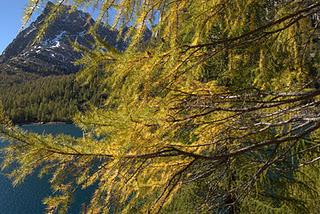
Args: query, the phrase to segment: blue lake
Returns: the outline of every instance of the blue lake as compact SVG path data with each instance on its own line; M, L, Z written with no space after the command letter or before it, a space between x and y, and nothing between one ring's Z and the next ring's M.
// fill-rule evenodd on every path
M13 187L10 180L2 174L0 174L0 214L36 214L45 213L45 207L42 203L42 200L46 197L50 195L50 186L48 182L48 177L40 178L36 175L32 175L27 177L23 183L15 187ZM43 125L26 125L21 127L24 129L32 132L41 133L46 133L57 134L62 133L71 135L77 137L81 137L83 132L73 125L69 124L45 124ZM75 199L70 208L68 213L80 213L82 204L90 199L92 190L88 189L90 190L80 191L76 194Z

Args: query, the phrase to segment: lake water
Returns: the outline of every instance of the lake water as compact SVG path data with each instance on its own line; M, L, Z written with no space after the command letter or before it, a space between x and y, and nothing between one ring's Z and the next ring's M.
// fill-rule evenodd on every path
M45 212L45 207L42 203L42 200L46 197L50 195L50 186L47 181L49 177L45 177L41 179L36 175L32 175L26 178L24 182L14 188L13 187L9 179L2 174L0 174L0 214L39 214ZM73 136L78 137L82 136L82 132L77 128L73 125L69 124L45 124L43 125L28 125L22 126L23 129L34 132L39 133L46 133L57 134L61 133L68 134ZM71 206L68 213L80 213L81 205L90 198L92 190L87 190L76 193L75 201Z

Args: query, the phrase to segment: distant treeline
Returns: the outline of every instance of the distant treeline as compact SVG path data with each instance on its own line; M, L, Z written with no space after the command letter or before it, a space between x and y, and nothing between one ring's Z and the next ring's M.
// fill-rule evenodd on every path
M65 76L57 76L45 77L30 81L18 84L14 84L10 86L0 86L0 99L7 114L14 123L48 122L61 121L70 122L74 114L85 109L87 104L90 103L97 105L106 97L98 83L94 80L85 85L82 85L75 80L75 75L69 75Z

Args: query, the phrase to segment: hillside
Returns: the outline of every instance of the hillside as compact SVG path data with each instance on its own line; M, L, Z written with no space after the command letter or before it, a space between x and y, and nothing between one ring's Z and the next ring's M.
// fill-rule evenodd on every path
M82 54L74 50L73 45L75 42L87 48L94 48L93 37L89 33L89 28L96 23L90 14L77 10L73 11L70 6L62 6L63 12L49 25L47 30L43 37L38 41L35 40L41 26L50 13L53 3L49 2L44 9L41 15L25 29L19 33L15 39L9 44L0 57L0 99L3 104L6 111L13 121L17 123L59 121L70 121L71 117L78 111L83 109L87 102L97 103L99 99L99 88L94 82L88 85L83 86L75 81L75 74L81 68L73 63L81 58ZM118 32L109 29L108 27L101 25L97 31L98 35L114 47L121 51L126 48L126 43L122 40L117 40Z
M36 79L32 81L28 81L23 83L1 88L0 98L7 113L14 123L45 122L50 122L59 121L70 122L75 113L84 109L89 102L94 105L99 105L106 96L105 92L103 91L101 87L97 87L97 83L94 79L90 84L82 85L75 81L75 74L69 74L71 75L51 76Z
M57 18L51 23L43 37L39 41L35 40L41 27L51 10L53 3L49 2L39 17L27 28L20 32L14 40L8 46L0 57L0 70L3 75L15 75L21 72L42 76L55 75L61 75L75 73L79 71L79 67L73 63L81 57L81 53L74 50L71 43L76 43L91 49L94 45L92 36L88 34L90 27L96 23L89 14L78 10L74 11L68 6L63 6L63 12L59 14ZM124 50L126 46L125 42L121 40L117 41L118 32L110 30L108 27L101 25L97 31L98 35L110 44L120 50Z

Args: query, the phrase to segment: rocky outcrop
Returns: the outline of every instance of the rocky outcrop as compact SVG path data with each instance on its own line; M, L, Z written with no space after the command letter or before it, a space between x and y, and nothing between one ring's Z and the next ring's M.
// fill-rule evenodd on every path
M53 5L50 1L46 6L41 15L27 28L20 32L14 40L8 46L0 57L0 74L5 75L15 75L22 72L41 76L70 74L79 71L79 67L73 63L81 57L81 53L74 50L71 43L76 42L86 47L90 48L93 44L93 38L88 34L89 28L96 23L89 14L79 10L71 10L70 6L63 6L62 11L58 16L48 27L44 36L39 41L35 42L36 37L39 31L40 27L48 16ZM120 50L124 50L126 47L126 42L117 40L118 32L110 30L107 26L100 25L97 31L98 35L110 44ZM28 76L28 74L24 74L23 76Z

